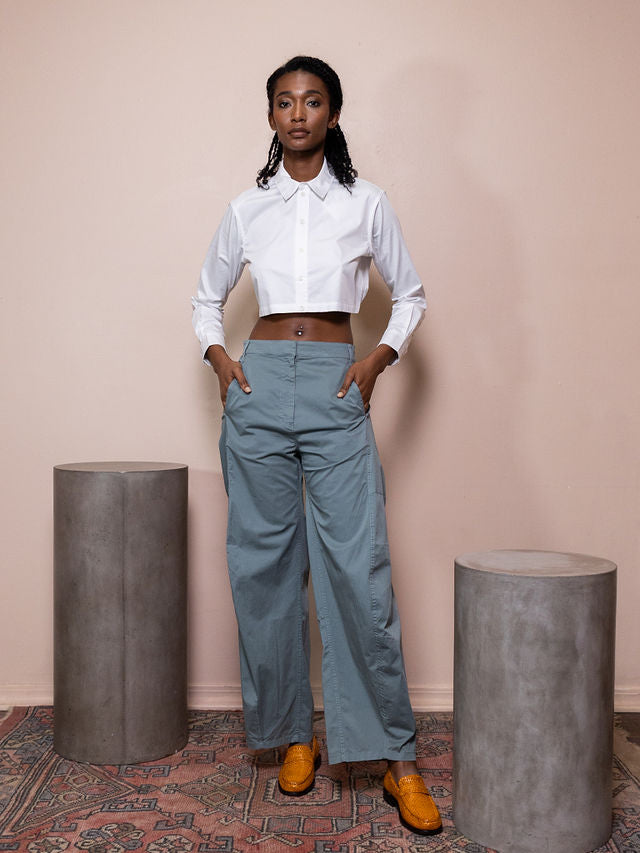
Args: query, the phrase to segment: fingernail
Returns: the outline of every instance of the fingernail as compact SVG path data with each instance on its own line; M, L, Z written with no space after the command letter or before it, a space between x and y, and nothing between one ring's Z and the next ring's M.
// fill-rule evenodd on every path
M337 395L340 398L344 396L344 391L340 390Z
M251 389L249 385L245 385L243 390L248 393L252 392L251 391Z

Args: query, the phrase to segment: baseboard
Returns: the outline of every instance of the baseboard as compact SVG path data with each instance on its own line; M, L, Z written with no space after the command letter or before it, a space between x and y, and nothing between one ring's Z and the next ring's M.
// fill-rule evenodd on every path
M439 685L441 686L417 686L409 687L411 705L414 711L423 712L431 711L436 712L451 712L453 709L453 690L451 686Z
M237 710L242 708L240 685L233 685L190 684L188 690L188 707L195 710Z
M231 710L242 708L240 689L239 685L208 685L204 684L196 685L191 684L189 688L188 700L190 709L208 709ZM453 706L453 697L451 688L445 687L418 687L410 689L410 697L413 709L417 711L451 711ZM311 686L315 707L318 711L323 709L323 699L321 685L316 684Z
M188 692L188 703L190 708L198 709L235 710L241 708L240 685L190 684ZM0 686L0 711L15 706L53 705L53 684L6 684ZM438 686L418 686L410 687L410 700L415 711L450 712L453 707L453 691L448 685ZM614 695L614 707L616 712L640 712L640 686L617 686ZM315 707L320 710L323 706L321 689L320 685L313 685L312 689Z
M629 712L633 713L640 712L640 687L622 687L616 689L614 693L614 708L616 712L622 713Z
M0 685L0 710L11 707L40 706L53 704L53 683L43 683L34 684L22 683L20 684L4 684Z
M189 692L189 707L196 709L209 709L232 710L241 708L241 697L239 685L191 685ZM453 708L453 689L447 686L415 686L409 688L411 704L414 711L452 712ZM614 691L614 708L616 712L640 712L640 687L621 687ZM312 690L315 708L319 710L323 708L322 690L320 685L313 685Z

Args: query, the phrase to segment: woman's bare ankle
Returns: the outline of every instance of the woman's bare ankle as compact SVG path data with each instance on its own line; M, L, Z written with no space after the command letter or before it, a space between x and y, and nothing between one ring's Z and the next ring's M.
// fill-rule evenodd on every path
M411 761L395 760L397 761L388 760L388 766L396 783L404 776L415 774L420 775L415 761Z

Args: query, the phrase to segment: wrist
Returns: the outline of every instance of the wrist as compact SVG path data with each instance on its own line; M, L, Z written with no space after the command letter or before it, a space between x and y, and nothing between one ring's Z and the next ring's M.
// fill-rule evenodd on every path
M223 346L217 344L209 346L205 354L205 358L209 361L215 372L217 373L221 365L231 360Z
M381 344L369 355L375 365L379 374L394 361L397 356L395 351L389 346L385 344Z

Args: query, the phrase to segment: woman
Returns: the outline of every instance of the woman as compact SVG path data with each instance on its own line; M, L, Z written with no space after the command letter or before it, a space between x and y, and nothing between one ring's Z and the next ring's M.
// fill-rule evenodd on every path
M312 57L294 57L267 79L268 119L274 134L267 164L258 174L257 185L231 202L206 256L192 317L205 360L217 372L224 409L220 449L229 505L227 544L228 565L239 630L243 701L247 742L255 750L290 743L278 780L283 794L302 795L313 786L320 751L312 729L313 705L310 686L307 584L310 564L323 646L323 688L329 762L388 759L383 792L412 831L429 834L441 828L440 816L415 765L415 721L410 707L400 641L400 628L391 582L384 507L384 481L367 410L378 375L402 355L426 308L423 289L407 252L396 217L381 190L356 176L339 123L342 95L339 78L327 64ZM365 358L355 362L350 320L366 294L371 258L392 292L392 316L379 345ZM226 353L222 321L225 301L248 263L261 314L237 362Z

